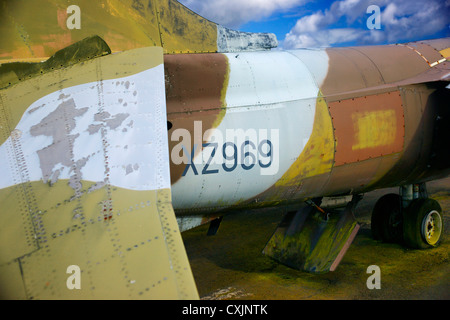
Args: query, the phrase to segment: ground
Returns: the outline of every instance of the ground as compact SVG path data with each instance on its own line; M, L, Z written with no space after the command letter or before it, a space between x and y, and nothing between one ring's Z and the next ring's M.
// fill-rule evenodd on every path
M436 248L421 250L411 250L399 244L388 244L375 241L371 235L370 224L371 212L376 201L384 194L393 192L398 193L398 188L383 189L367 193L356 208L355 216L361 226L360 230L336 271L323 274L312 274L292 269L282 265L262 254L262 250L276 228L283 215L283 211L277 208L244 211L225 216L218 232L215 236L207 236L207 225L187 231L182 234L200 297L204 300L216 299L275 300L308 299L322 300L337 299L433 299L450 299L450 178L426 183L431 198L438 200L444 212L444 234L440 245ZM367 273L367 268L372 265L379 265L381 277L381 289L368 289L366 282L372 273Z

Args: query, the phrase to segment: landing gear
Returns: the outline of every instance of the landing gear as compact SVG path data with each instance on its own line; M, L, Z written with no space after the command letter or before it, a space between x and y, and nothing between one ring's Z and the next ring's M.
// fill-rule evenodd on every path
M403 237L403 222L401 198L398 194L386 194L377 201L373 210L371 221L372 234L375 240L380 240L384 242L393 243L400 242Z
M400 191L401 195L393 194L387 194L380 198L375 205L373 210L371 222L372 233L375 240L392 243L403 243L409 247L423 249L437 246L441 238L443 227L442 209L437 201L429 198L426 191L425 184L413 185L401 186Z

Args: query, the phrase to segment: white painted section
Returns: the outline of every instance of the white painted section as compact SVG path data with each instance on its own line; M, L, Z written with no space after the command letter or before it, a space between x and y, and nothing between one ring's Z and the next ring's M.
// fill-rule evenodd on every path
M203 216L199 215L197 216L185 216L177 217L176 219L181 233L182 232L183 232L194 228L201 225L203 220Z
M46 164L41 162L38 152L49 148L56 143L54 136L42 134L35 135L31 129L44 122L46 117L53 113L62 105L69 103L76 108L77 116L67 122L74 120L75 124L72 128L68 126L67 131L62 138L75 137L66 151L71 159L72 165L66 165L62 163L55 163L51 170L51 174L55 179L84 180L109 184L115 186L135 190L151 190L170 188L170 180L163 64L154 68L123 78L83 84L71 87L49 94L30 105L14 131L19 138L14 142L10 136L0 147L0 167L4 168L0 184L0 189L27 181L42 181L46 183L53 180L44 178L43 174ZM25 157L23 161L15 156L22 153ZM62 154L55 154L53 159L58 159ZM53 160L50 155L46 166ZM78 161L77 170L72 166ZM63 116L59 121L66 121Z
M301 49L297 50L293 50L287 51L302 61L311 73L314 79L317 86L320 87L322 86L328 72L329 58L325 50L321 49Z
M312 131L317 97L319 90L317 83L321 83L325 75L320 68L314 68L314 75L309 69L297 56L288 52L275 51L271 52L262 52L227 54L230 67L230 77L226 95L227 113L216 131L216 136L222 136L224 143L231 140L226 138L226 130L252 130L259 134L251 140L256 144L263 139L259 133L266 132L267 138L271 139L276 154L273 164L277 168L270 174L266 174L258 165L247 171L238 165L232 172L223 171L221 160L211 164L208 169L219 171L214 174L201 174L202 168L210 157L211 149L206 149L195 159L198 175L190 168L185 175L172 186L173 204L175 209L186 208L228 206L254 197L266 190L278 181L300 155L309 139ZM220 148L217 149L216 158L223 159ZM236 143L238 149L241 143ZM277 132L277 136L272 134Z
M282 51L274 51L272 52L262 52L231 54L227 54L231 70L229 83L227 91L226 100L228 112L230 108L250 106L260 106L273 105L284 102L309 99L317 97L318 88L309 70L304 63L290 53Z
M218 52L224 53L229 52L257 51L262 50L268 50L272 48L276 48L278 46L278 42L275 34L271 33L253 33L237 31L230 29L224 27L220 25L217 25L217 42Z

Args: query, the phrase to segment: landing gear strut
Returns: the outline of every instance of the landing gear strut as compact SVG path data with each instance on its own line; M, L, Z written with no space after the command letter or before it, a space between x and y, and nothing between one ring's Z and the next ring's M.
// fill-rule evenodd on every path
M388 194L380 198L375 205L373 210L371 222L374 239L392 243L403 243L409 247L423 249L436 246L440 243L443 227L442 209L436 200L428 198L426 188L424 183L421 184L400 186L400 195L394 194Z

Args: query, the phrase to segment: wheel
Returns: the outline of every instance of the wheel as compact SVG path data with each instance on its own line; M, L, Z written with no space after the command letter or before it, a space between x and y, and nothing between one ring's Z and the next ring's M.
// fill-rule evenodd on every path
M403 233L405 244L413 248L423 249L436 246L440 243L443 227L442 209L436 200L428 198L424 199L416 199L411 202L404 214L403 221L404 219Z
M396 194L386 194L379 199L376 203L373 210L371 220L371 226L372 234L375 240L380 240L384 242L396 243L401 242L403 235L402 225L403 223L403 218L401 206L401 197Z

